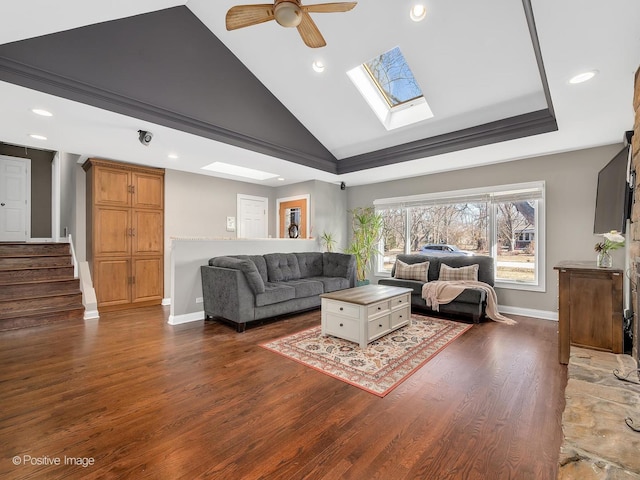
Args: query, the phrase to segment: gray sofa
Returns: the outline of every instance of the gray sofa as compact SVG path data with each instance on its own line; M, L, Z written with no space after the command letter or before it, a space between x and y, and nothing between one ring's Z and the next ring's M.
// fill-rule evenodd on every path
M428 281L438 280L441 263L456 268L470 265L479 264L478 280L493 286L495 275L494 259L488 256L442 255L400 254L396 259L408 264L414 264L429 261ZM471 318L475 324L485 315L486 299L486 293L479 289L467 288L450 303L439 305L439 312L444 314ZM394 278L396 268L394 264L391 278L379 279L379 284L412 288L411 303L413 307L431 311L422 297L422 286L425 282L413 280Z
M356 264L354 256L340 253L302 252L300 253L276 253L261 255L220 256L210 259L207 266L201 266L205 319L212 318L224 319L235 324L239 333L244 331L247 323L258 320L320 307L320 294L333 291L354 287L356 275Z

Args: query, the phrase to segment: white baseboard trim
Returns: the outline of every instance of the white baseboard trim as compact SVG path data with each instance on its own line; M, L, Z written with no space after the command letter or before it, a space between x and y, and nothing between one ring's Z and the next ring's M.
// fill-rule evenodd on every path
M558 321L558 313L556 312L525 308L510 306L499 306L498 309L501 313L508 314L520 315L530 317L538 318L546 320Z
M204 320L204 310L187 314L177 315L170 315L168 320L168 324L173 325L178 325L180 324Z
M167 306L171 305L171 298L163 298L160 305Z
M85 310L84 315L84 320L98 319L99 318L99 314L98 310Z

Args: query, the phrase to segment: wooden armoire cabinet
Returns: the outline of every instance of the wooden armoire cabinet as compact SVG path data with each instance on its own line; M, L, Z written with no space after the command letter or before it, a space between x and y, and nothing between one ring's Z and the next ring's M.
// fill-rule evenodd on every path
M161 303L163 296L164 224L164 170L97 159L88 159L83 166L87 174L87 258L90 265L99 309L113 309L152 305Z
M570 345L623 354L623 270L609 268L598 268L594 262L585 262L565 261L553 267L558 271L559 347L559 362L565 364L569 363Z

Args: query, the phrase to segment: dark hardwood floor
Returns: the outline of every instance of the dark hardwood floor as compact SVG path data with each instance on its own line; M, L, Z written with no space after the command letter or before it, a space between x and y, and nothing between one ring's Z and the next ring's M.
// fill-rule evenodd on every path
M0 333L0 445L0 479L72 478L195 479L434 479L441 480L556 479L567 368L558 364L556 322L519 317L516 327L490 322L474 326L383 399L259 347L261 343L320 323L319 310L238 332L231 327L211 321L172 326L166 324L167 307L148 308L103 314L97 323L77 321ZM63 465L66 458L93 459L93 466Z

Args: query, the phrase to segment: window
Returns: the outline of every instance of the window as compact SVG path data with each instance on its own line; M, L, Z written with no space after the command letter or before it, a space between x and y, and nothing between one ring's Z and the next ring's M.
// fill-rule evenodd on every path
M378 274L388 276L398 253L426 253L437 250L453 254L480 255L490 255L496 259L496 287L544 291L544 244L536 239L544 239L544 182L528 183L376 200L374 204L384 219L384 230L380 252L384 253L378 263Z
M393 129L413 124L433 117L433 114L414 75L399 48L399 46L377 56L371 60L346 72L358 90L387 130Z
M422 92L418 84L415 79L411 70L399 48L397 47L376 57L370 61L364 64L365 69L375 83L379 90L390 107L394 107L403 103L422 97Z

